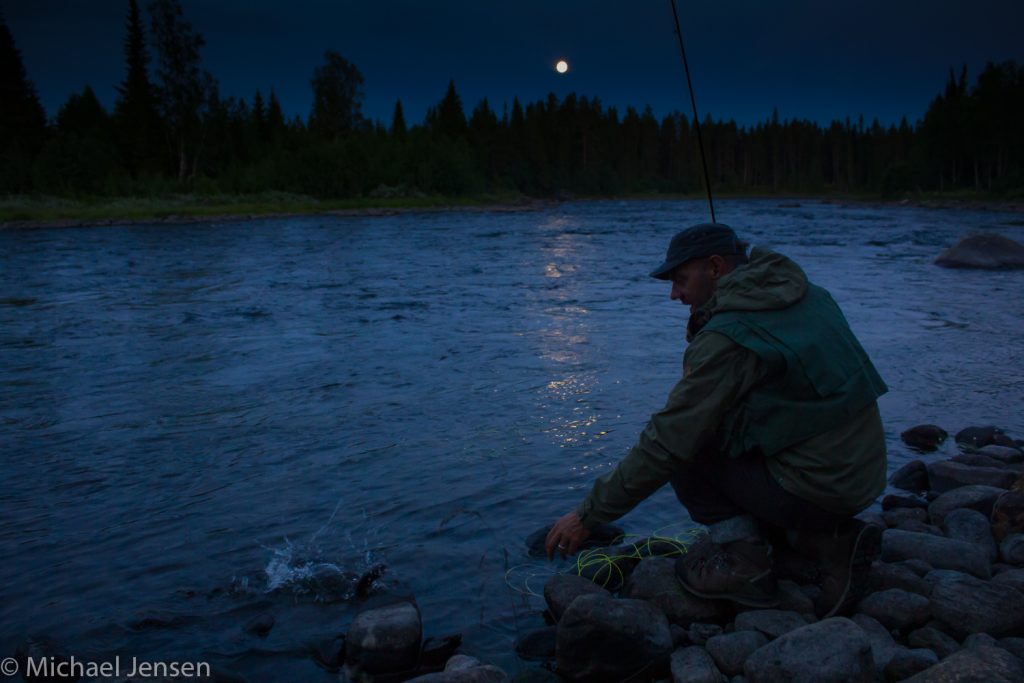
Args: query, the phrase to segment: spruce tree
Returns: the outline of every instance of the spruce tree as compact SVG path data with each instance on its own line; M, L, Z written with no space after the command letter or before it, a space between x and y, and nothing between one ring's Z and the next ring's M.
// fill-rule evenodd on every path
M125 80L116 88L119 95L114 108L118 146L124 166L133 177L157 165L161 141L160 124L155 97L148 73L149 56L146 50L140 10L136 0L129 0L129 9L125 24L124 50L126 69Z
M401 101L397 99L394 109L390 131L391 136L397 140L401 140L405 139L407 131L407 127L402 106Z
M23 192L31 189L31 166L45 139L47 132L46 115L26 72L21 55L8 28L4 17L0 13L0 191L13 192Z

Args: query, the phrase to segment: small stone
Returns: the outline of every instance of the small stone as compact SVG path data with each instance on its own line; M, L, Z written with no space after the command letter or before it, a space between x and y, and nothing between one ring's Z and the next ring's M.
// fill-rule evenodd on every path
M990 562L995 561L998 557L998 551L988 519L981 513L975 510L963 508L951 511L945 518L943 522L943 529L948 537L974 544L987 556Z
M349 664L357 665L364 671L371 674L387 673L407 670L415 666L420 650L422 631L419 609L413 603L403 602L393 605L364 611L357 614L350 624L346 639L346 659Z
M807 625L807 621L798 613L774 609L760 609L741 613L736 616L734 627L736 631L757 631L763 634L769 639L775 639L786 633Z
M762 633L755 631L737 631L737 632L715 636L707 641L706 648L720 671L728 676L740 675L743 671L744 664L751 654L769 641Z
M939 658L936 653L926 649L908 649L900 648L884 668L884 674L886 681L901 681L929 668L939 662Z
M621 595L626 598L646 600L664 612L670 623L678 624L684 628L695 622L706 623L723 622L728 618L730 613L727 606L723 601L709 600L693 596L682 589L676 576L673 559L658 557L652 557L639 563L626 582Z
M930 597L932 614L951 634L962 638L974 633L986 633L998 637L1014 632L1024 627L1024 594L1008 585L985 581L957 572L932 572L933 589Z
M1014 565L1024 565L1024 533L1015 533L1004 538L1000 545L1000 555L1003 562Z
M707 640L723 633L722 626L716 624L694 623L689 626L688 634L689 640L696 645L702 646L706 644Z
M578 596L564 613L558 625L557 638L557 668L561 674L573 679L596 680L628 678L659 660L667 661L674 648L667 618L661 611L646 601L631 599L615 599L605 595L591 594Z
M973 681L991 683L1018 683L1024 679L1024 664L1010 653L999 648L981 647L976 649L964 649L942 660L937 664L906 680L909 683L933 683L940 682Z
M874 674L871 646L863 630L853 622L843 617L833 617L789 632L755 651L748 659L744 667L744 674L751 683L788 683L792 681L813 681L827 683L870 681Z
M887 494L883 499L881 505L883 511L885 511L902 508L920 508L927 509L929 502L922 498L917 496L893 494Z
M890 482L893 487L908 491L917 492L925 491L929 489L928 473L925 464L920 460L914 460L899 468L890 478Z
M933 627L924 627L913 631L909 635L907 641L912 648L922 648L930 650L936 653L941 660L958 651L960 647L956 640L941 630Z
M607 591L589 580L576 575L560 574L552 577L547 581L544 587L544 597L549 610L557 622L576 598L582 595L610 595Z
M963 641L962 646L964 648L991 647L1000 647L996 639L986 633L975 633L970 635Z
M888 563L876 560L872 565L868 581L868 591L873 593L893 588L897 588L928 597L932 587L924 581L920 576L903 563Z
M974 509L987 516L991 514L993 506L998 496L1004 493L1004 489L991 486L979 485L968 485L944 493L929 504L929 515L933 524L941 525L946 515L954 509L963 508Z
M1007 489L1012 486L1017 477L1017 473L1000 468L983 467L967 465L949 460L930 463L927 467L931 490L943 493L963 486L974 485L984 485Z
M888 562L896 562L913 558L920 558L937 568L959 570L987 579L990 575L990 567L986 558L981 557L973 545L965 542L923 533L917 533L893 529L883 532L882 545L882 560Z
M898 588L894 588L872 594L863 599L857 610L874 618L889 629L897 629L904 632L914 627L922 625L931 617L929 599L918 594L905 591Z
M520 658L530 661L541 661L554 660L556 655L557 631L557 626L550 626L531 631L517 640L515 646L516 653Z
M923 452L930 452L936 450L938 446L944 442L948 436L948 433L940 427L932 424L923 424L908 429L901 433L901 438L905 444L914 449Z
M679 649L672 653L671 660L671 670L673 683L721 683L723 678L721 673L717 668L714 661L705 649L701 647L694 646Z

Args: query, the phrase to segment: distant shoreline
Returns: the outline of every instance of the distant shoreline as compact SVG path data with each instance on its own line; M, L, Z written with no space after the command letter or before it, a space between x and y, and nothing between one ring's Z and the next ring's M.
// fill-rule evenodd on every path
M639 194L605 197L530 198L526 197L421 197L390 199L358 199L326 201L290 196L279 198L232 196L210 198L185 195L164 199L118 199L84 202L54 198L10 198L0 201L0 231L14 230L163 224L174 225L233 222L279 218L326 216L373 217L417 213L470 212L516 212L533 211L556 206L565 201L603 202L636 201L704 201L704 194ZM913 198L891 199L853 195L772 195L723 193L715 196L718 201L743 200L775 200L780 208L798 208L804 203L967 210L984 210L1008 213L1024 213L1024 198L1000 199L963 196L926 196Z

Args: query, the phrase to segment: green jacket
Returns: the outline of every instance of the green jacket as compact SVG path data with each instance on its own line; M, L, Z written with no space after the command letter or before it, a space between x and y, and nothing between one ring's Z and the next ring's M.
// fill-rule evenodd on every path
M691 315L687 338L691 342L683 357L683 376L670 393L666 407L652 415L639 440L615 470L599 478L577 511L585 528L618 519L667 482L687 460L711 448L734 456L751 448L743 422L764 403L765 388L777 381L780 364L761 348L760 354L732 340L749 340L737 332L737 324L757 330L758 324L770 329L774 310L779 321L792 314L827 313L830 305L844 328L845 321L826 292L810 284L800 267L782 255L754 247L749 262L721 279L711 300ZM777 415L754 432L774 444L766 458L768 469L784 489L827 510L842 514L854 514L869 505L884 489L887 467L884 434L875 398L886 390L863 351L850 334L849 353L840 354L848 377L853 378L855 399L845 401L845 413L830 411L828 420L814 416L815 404L786 406L779 417L779 403L771 404ZM819 354L820 358L800 358L811 369L802 377L822 386L837 386L835 370L823 364L832 357ZM863 362L862 372L855 371L858 361ZM799 432L808 423L817 427ZM815 334L828 333L818 325ZM818 347L835 342L831 338Z

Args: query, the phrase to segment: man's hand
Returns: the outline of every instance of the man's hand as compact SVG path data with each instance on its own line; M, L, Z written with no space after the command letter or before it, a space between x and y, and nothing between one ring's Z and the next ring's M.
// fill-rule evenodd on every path
M590 536L590 532L583 527L575 511L573 511L557 520L547 535L545 544L548 560L553 559L556 547L563 559L576 553L582 543Z

